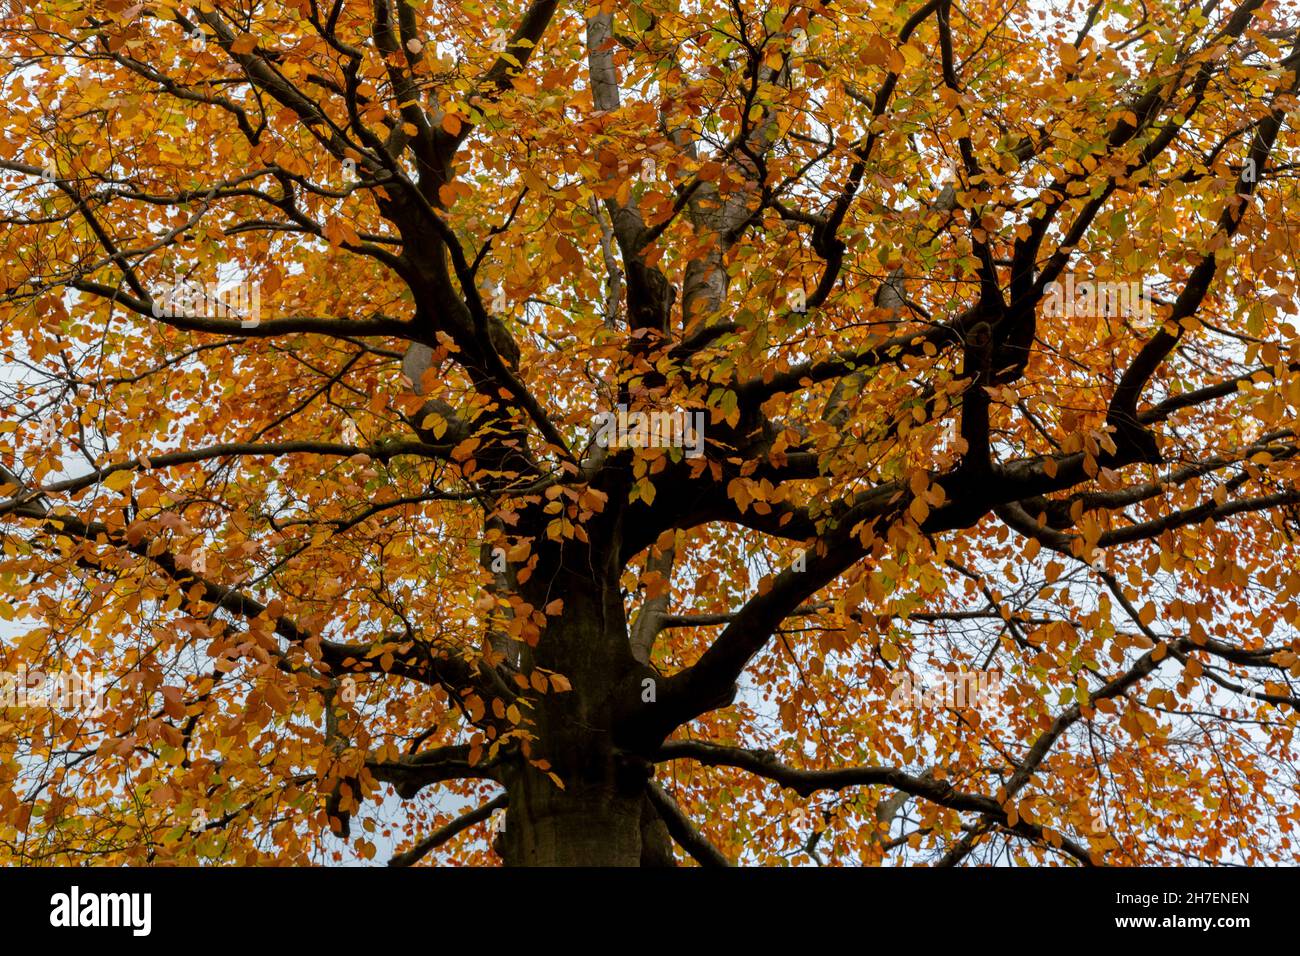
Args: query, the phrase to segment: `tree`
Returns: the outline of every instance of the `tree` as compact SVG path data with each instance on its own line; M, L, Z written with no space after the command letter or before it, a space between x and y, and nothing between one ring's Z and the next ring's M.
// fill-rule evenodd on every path
M1293 4L984 0L531 3L284 0L204 3L40 0L3 9L0 292L3 671L12 678L0 722L0 841L10 862L303 862L399 851L392 861L546 864L1031 862L1077 864L1296 860L1300 347L1294 339L1299 21ZM20 700L13 691L89 673L103 708Z

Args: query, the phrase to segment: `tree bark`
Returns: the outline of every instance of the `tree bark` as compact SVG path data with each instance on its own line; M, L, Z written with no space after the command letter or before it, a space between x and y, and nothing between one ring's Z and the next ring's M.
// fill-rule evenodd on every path
M510 797L503 843L505 863L511 866L603 866L630 867L640 865L642 860L642 817L644 797L639 794L620 793L617 786L593 784L569 785L562 789L543 774L530 768L517 774L508 790Z
M572 691L531 696L528 704L535 717L533 756L548 763L544 769L522 759L502 772L509 799L501 851L507 866L605 866L672 865L673 859L668 833L645 793L653 765L649 761L625 754L615 744L615 727L620 713L627 711L619 689L637 685L629 676L645 668L634 660L617 577L606 581L587 553L580 560L568 553L538 579L550 579L550 593L564 594L564 608L558 617L549 620L537 646L521 648L524 671L535 668L562 673L570 680Z

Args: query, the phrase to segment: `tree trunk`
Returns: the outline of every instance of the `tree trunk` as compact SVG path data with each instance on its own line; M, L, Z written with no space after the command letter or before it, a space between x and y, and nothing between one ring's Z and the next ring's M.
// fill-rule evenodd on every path
M563 612L548 621L537 646L521 650L524 670L540 668L566 675L573 690L533 696L528 703L535 719L532 758L546 761L545 770L523 760L506 771L504 782L509 798L505 829L498 846L507 866L662 866L674 863L667 830L645 794L652 764L619 751L612 740L621 689L638 685L628 677L646 668L633 658L618 583L603 583L586 555L575 570L563 562L551 582L550 594L564 594Z
M641 795L619 793L617 788L594 785L568 785L563 790L543 774L524 772L512 783L503 844L505 864L527 866L639 866L642 859L642 814L644 799Z

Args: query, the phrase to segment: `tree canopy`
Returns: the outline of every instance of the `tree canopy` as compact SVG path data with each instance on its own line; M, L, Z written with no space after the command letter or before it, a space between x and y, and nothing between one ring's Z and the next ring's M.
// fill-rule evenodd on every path
M495 0L11 0L0 8L0 664L12 691L0 704L0 860L25 863L465 863L1177 864L1297 861L1300 640L1300 346L1295 329L1300 9L1285 0L901 0L605 0L591 5ZM11 686L87 674L103 706L33 706Z

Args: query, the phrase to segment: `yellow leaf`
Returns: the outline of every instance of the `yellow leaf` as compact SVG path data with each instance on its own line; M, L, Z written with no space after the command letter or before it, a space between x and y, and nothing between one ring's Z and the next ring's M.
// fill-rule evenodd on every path
M102 485L106 488L113 491L119 491L130 485L134 474L129 470L117 470L103 479Z
M552 690L559 692L565 692L573 690L571 684L567 678L559 674L551 674L549 678Z

